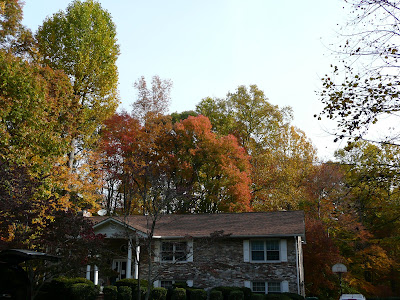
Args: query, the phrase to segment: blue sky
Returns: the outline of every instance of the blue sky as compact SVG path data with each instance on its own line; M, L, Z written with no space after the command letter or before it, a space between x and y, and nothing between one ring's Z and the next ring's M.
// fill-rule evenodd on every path
M294 124L306 133L318 150L320 159L332 158L333 152L341 145L332 143L333 137L325 132L332 125L314 119L313 115L323 109L316 92L321 88L321 78L330 68L330 64L335 62L335 57L331 53L329 45L336 40L338 30L346 18L342 0L283 0L279 1L265 0L204 0L200 1L178 0L100 0L102 7L110 12L117 27L118 39L121 49L121 54L118 61L121 107L129 111L130 105L135 99L134 81L143 75L149 80L156 74L163 78L170 78L173 82L171 112L177 111L192 110L204 97L223 97L230 91L234 91L238 85L246 85L255 84L264 91L272 104L280 106L292 106L294 113ZM63 0L25 0L23 23L35 32L45 18L60 10L64 10L71 1Z

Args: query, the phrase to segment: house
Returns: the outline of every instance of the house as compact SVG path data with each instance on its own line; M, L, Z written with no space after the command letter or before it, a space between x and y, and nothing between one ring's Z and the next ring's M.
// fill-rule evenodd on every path
M255 292L265 293L278 292L290 292L304 295L304 282L302 244L305 240L304 212L300 211L278 211L275 212L225 213L217 214L192 214L180 215L176 214L164 215L156 222L151 251L145 251L144 242L148 241L148 236L151 220L147 216L107 217L93 217L95 233L105 235L116 255L109 259L113 269L118 272L118 278L137 278L140 271L140 278L147 278L148 270L146 262L150 258L153 263L154 286L168 287L179 281L184 281L190 286L209 288L216 286L243 286L251 288ZM94 278L96 285L101 277L101 270L87 266L87 278Z

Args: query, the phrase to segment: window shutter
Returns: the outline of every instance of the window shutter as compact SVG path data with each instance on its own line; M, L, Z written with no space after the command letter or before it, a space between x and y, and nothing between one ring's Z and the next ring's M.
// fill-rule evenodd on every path
M280 261L285 262L289 261L287 259L287 240L285 239L281 239L280 242Z
M193 262L193 240L189 240L187 243L188 250L187 257L187 261L189 262Z
M193 287L193 280L187 280L186 282L188 287Z
M160 262L161 260L160 261L161 251L161 241L157 240L155 240L154 243L154 262Z
M161 287L161 283L160 280L156 280L153 282L153 286L156 287Z
M249 281L244 281L244 287L249 288L251 288L251 282Z
M281 284L281 291L284 293L289 292L289 285L288 281L282 281Z
M250 241L248 240L243 240L243 248L244 262L250 262Z

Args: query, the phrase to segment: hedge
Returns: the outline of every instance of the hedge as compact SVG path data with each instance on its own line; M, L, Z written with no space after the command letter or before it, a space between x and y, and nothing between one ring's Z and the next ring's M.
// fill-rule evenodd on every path
M210 293L210 300L223 300L223 295L221 291L219 290L211 290Z
M178 288L178 287L172 290L171 300L186 300L186 289L184 288Z
M253 293L251 296L251 300L264 300L265 298L265 294L261 294Z
M207 292L205 290L201 289L191 289L190 292L190 300L207 300Z
M117 300L118 296L118 290L116 286L106 286L103 288L104 300Z
M70 291L71 297L72 300L95 300L98 293L96 288L95 288L93 284L81 283L74 283L76 284L72 284Z
M244 295L243 291L239 290L234 290L230 292L229 296L229 300L244 300Z
M132 298L132 291L131 287L127 286L119 286L118 289L118 295L117 299L120 300L131 300Z
M166 300L167 293L167 289L166 289L162 287L156 287L151 290L150 295L151 300Z

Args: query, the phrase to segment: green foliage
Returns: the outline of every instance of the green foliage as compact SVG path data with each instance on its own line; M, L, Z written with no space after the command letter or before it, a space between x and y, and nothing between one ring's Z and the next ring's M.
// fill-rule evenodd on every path
M190 295L189 300L206 300L207 298L207 292L205 290L201 289L191 289L190 291Z
M250 300L252 294L252 290L249 288L245 287L241 287L240 290L243 292L244 296L244 300Z
M71 300L95 300L98 293L98 292L94 285L93 284L81 283L73 283L71 287Z
M132 300L132 289L128 286L119 286L118 289L118 300Z
M128 286L132 288L132 290L136 289L138 284L138 280L137 279L129 278L126 278L119 280L115 282L115 286L119 287L120 286ZM143 279L139 281L141 282L140 283L141 287L147 287L148 283L148 281Z
M214 291L221 291L223 296L223 299L225 300L229 300L229 296L231 292L236 291L240 291L243 289L239 287L225 286L220 286L212 289Z
M184 288L179 288L177 287L172 290L171 300L186 300L186 289ZM221 299L211 299L214 300L223 300Z
M225 299L223 297L222 291L214 289L213 288L210 292L210 300L221 300Z
M244 295L243 291L238 290L234 290L230 292L228 299L231 300L244 300Z
M283 295L285 295L289 297L293 300L304 300L306 299L302 296L298 294L294 293L283 293Z
M265 296L265 300L289 300L292 299L288 296L284 294L266 294Z
M160 287L155 287L157 288L153 288L150 293L150 299L153 300L166 300L167 293L167 289Z
M75 1L70 4L65 12L61 11L48 18L38 30L36 35L39 51L45 64L55 69L62 70L72 79L74 94L79 97L80 103L79 121L76 125L79 129L78 136L87 140L98 128L104 120L111 116L118 104L117 93L117 69L116 62L119 52L119 47L116 43L116 29L109 13L103 9L98 2L91 0L85 1Z
M116 286L106 286L103 288L104 300L117 300L118 296L118 290Z
M253 293L251 296L251 300L265 300L265 294L263 294Z

